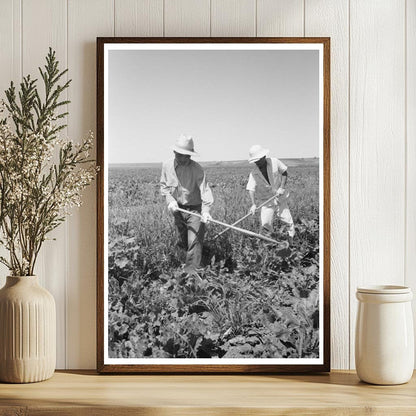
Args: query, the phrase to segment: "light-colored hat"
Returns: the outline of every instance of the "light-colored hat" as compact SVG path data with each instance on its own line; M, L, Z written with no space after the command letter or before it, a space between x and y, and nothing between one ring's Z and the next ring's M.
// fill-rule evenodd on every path
M194 144L192 136L187 136L182 134L176 141L175 145L172 147L174 151L181 154L190 155L197 155L197 154L194 150Z
M263 157L268 155L269 154L269 150L262 147L263 146L257 145L253 145L249 150L249 159L248 159L250 163L253 163L257 161Z

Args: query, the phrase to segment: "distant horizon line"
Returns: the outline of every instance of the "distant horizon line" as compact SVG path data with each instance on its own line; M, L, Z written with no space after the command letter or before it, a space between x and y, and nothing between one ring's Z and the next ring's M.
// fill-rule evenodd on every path
M170 158L154 162L110 162L109 165L143 165L147 164L149 165L162 163L167 160L173 159L173 156ZM196 162L201 163L228 163L245 162L249 163L247 159L237 159L233 160L195 160ZM302 160L319 159L319 156L311 156L309 157L291 157L277 158L282 161L287 160Z

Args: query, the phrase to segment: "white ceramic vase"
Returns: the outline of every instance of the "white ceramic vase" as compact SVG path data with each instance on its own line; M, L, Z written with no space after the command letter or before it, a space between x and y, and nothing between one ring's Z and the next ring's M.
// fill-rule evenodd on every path
M384 385L400 384L408 382L412 376L414 365L414 335L411 302L413 296L410 288L402 286L374 286L366 288L358 288L356 295L359 302L356 329L355 358L356 370L359 378L363 381L368 383Z
M53 375L56 364L56 314L54 297L47 291L39 285L37 276L24 276L20 277L8 276L5 285L0 291L0 381L12 383L25 383L41 381L49 378Z

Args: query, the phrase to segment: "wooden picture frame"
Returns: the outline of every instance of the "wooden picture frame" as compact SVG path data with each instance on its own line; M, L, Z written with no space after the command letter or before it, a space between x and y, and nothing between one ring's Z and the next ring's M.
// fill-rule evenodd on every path
M289 373L312 372L325 372L330 371L330 38L324 38L97 38L97 163L101 168L98 176L97 189L97 370L101 373L200 373ZM226 359L215 356L209 359L204 358L200 359L199 354L201 342L204 342L205 338L201 341L187 339L186 341L189 345L193 344L194 358L185 357L171 358L175 350L165 347L167 356L160 356L165 350L161 346L157 351L159 356L151 357L144 355L156 351L155 343L151 343L144 354L142 346L136 347L135 341L139 346L142 340L136 335L133 341L132 316L127 316L128 323L118 322L111 325L112 338L109 334L110 326L108 322L109 318L109 261L116 257L109 259L108 247L112 243L108 237L109 219L108 191L109 181L109 153L116 148L114 140L123 140L116 134L109 134L110 107L115 109L115 106L111 107L107 100L111 99L114 90L118 90L117 84L111 85L111 81L114 77L109 68L109 55L111 51L118 50L118 48L128 51L125 56L136 54L139 60L148 55L138 55L140 50L152 51L157 49L162 54L165 50L173 51L182 50L195 51L218 50L219 47L227 55L226 51L235 50L250 52L260 50L269 52L272 57L275 50L282 52L282 56L286 56L282 51L297 51L301 56L303 51L316 51L316 59L314 65L318 65L318 77L311 78L317 83L314 88L317 92L313 99L315 103L319 101L317 105L319 109L319 120L313 121L317 127L314 131L315 137L319 137L319 143L315 143L316 147L320 149L317 164L318 171L314 171L314 175L318 175L318 203L318 210L319 214L318 221L318 235L318 252L311 263L317 265L318 269L307 269L312 273L318 273L318 280L313 290L320 295L316 301L318 306L314 314L315 317L319 316L317 323L319 335L315 335L315 349L317 356L307 357L306 348L302 346L302 334L312 334L313 329L303 329L302 325L312 324L312 317L307 315L301 323L301 310L308 297L301 294L295 284L290 290L298 295L300 300L295 304L295 300L291 307L296 311L298 318L297 324L289 323L281 317L281 313L277 311L271 313L274 322L286 322L287 328L291 325L297 328L297 332L291 329L293 336L292 341L279 341L289 346L285 354L296 354L296 349L300 356L293 358L289 357L275 357L255 358L247 354L247 358L243 358L246 350L250 350L249 354L254 353L250 351L262 351L261 348L266 349L265 339L254 340L252 344L260 347L248 347L239 349L235 349L236 359L231 355ZM121 276L117 284L117 289L110 289L113 302L118 292L121 300L124 292L124 302L117 305L122 310L128 302L132 302L134 308L135 302L142 301L133 294L142 293L140 287L136 293L131 287L126 288L125 280L138 282L137 273L141 276L139 268L130 271L127 277ZM235 345L231 342L238 342L238 332L231 340L225 329L220 335L224 345L227 341L229 345ZM174 144L176 137L166 138L166 148ZM181 277L181 285L176 281L179 291L186 283L186 279ZM141 123L147 115L143 115L143 120L138 113L135 123ZM151 330L160 335L161 328L153 326ZM111 343L111 354L122 354L122 358L115 356L109 357L110 353L109 343ZM153 204L164 204L162 198L158 201L156 196ZM124 270L122 267L127 261L120 261L118 270ZM151 185L155 187L155 196L157 193L157 184L154 179ZM134 316L135 322L140 323L142 316ZM194 320L202 319L201 314L195 313ZM255 55L250 55L246 62L255 60ZM138 237L133 235L132 240L135 245ZM213 267L224 267L215 265L217 259L213 258ZM152 108L152 113L158 113L158 108ZM196 141L195 148L201 147L200 142ZM163 278L168 280L170 275L166 273ZM307 191L304 183L300 189ZM126 68L125 62L118 67ZM296 251L289 246L290 253ZM140 91L135 91L135 95L140 95ZM187 94L192 96L192 91L187 91ZM280 277L278 269L276 280ZM111 313L116 313L115 309L111 309ZM134 82L129 86L134 89ZM159 68L154 67L159 71L157 76L160 76ZM290 185L290 166L289 168L289 181ZM119 189L122 187L118 185L114 187ZM306 263L306 267L310 267L310 263ZM120 79L126 76L120 74ZM135 153L132 148L129 153ZM138 217L140 221L140 213L135 216ZM115 333L114 326L118 328ZM208 315L203 315L204 320ZM170 67L164 70L170 71ZM152 83L151 78L147 82ZM197 285L197 281L191 280ZM152 315L152 319L158 318ZM243 208L248 210L249 206ZM260 280L262 275L258 274ZM132 294L130 299L128 293ZM129 228L129 223L125 226ZM137 243L139 248L141 243ZM163 279L163 284L167 283ZM161 283L161 293L163 288ZM310 297L312 290L309 292Z

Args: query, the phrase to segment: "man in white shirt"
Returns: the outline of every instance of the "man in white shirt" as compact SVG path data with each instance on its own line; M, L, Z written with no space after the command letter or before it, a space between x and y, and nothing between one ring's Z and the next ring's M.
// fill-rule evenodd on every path
M250 213L255 214L257 208L256 199L259 205L274 195L278 197L269 203L261 207L260 214L262 232L269 236L273 230L273 217L276 211L277 217L288 226L288 234L291 239L295 234L295 229L292 217L287 203L288 193L286 189L287 175L287 168L285 164L278 159L267 157L270 151L259 145L253 145L249 150L249 162L254 164L253 170L250 174L246 188L249 192L252 205L250 209Z

